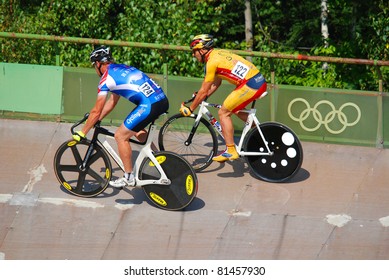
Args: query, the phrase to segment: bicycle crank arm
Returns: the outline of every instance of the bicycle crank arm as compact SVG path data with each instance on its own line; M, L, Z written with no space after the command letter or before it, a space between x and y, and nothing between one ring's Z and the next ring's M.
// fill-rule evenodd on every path
M241 156L271 156L275 153L273 152L246 152L242 151L238 154Z
M171 184L171 180L167 179L151 180L141 180L137 179L136 182L136 186L140 186L141 187L147 185L169 185Z

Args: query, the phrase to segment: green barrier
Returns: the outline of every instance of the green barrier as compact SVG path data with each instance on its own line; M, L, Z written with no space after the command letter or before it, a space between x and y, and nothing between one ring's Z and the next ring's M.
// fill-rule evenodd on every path
M256 101L257 115L260 122L277 121L289 126L303 140L320 142L382 147L389 147L389 124L385 121L389 113L389 95L385 93L329 89L278 85L273 86L269 85L268 89L269 95ZM95 105L99 78L93 68L81 68L12 64L0 63L0 117L59 120L72 122L79 119ZM200 87L202 79L154 74L149 75L163 87L169 99L170 106L168 115L160 119L157 123L161 125L168 116L178 113L181 102L191 98L192 94ZM134 107L132 103L121 99L116 107L105 119L103 124L120 125L123 120ZM212 103L221 103L234 87L225 81L218 91L207 100ZM241 131L243 124L237 117L232 117L237 134ZM217 109L210 108L211 112L217 117Z
M389 146L389 122L384 120L387 120L389 117L389 96L384 96L383 99L383 108L382 119L383 125L382 123L383 134L382 141L385 148L388 148Z
M63 67L33 65L0 63L0 110L12 112L24 112L47 115L60 115L62 110L61 98L63 71Z
M64 111L61 117L62 120L71 121L78 119L92 108L96 100L97 90L99 79L94 69L65 67L64 69L63 96ZM196 78L190 78L169 76L167 83L167 91L165 91L169 99L169 107L168 116L178 113L180 105L184 100L190 99L193 93L200 88L202 79ZM134 107L132 103L119 98L119 102L114 110L105 118L103 123L108 124L119 125ZM209 99L210 102L221 103L227 95L234 88L230 84L226 83ZM147 74L161 86L164 84L164 76L156 74ZM211 110L217 117L217 110L211 108ZM159 121L163 121L168 117L166 116Z
M277 89L279 92L279 97L276 116L278 121L282 122L294 130L302 140L307 140L324 142L329 143L339 143L372 146L376 146L377 132L379 123L378 120L377 100L378 94L374 92L348 91L329 89L320 89L301 87L281 86Z

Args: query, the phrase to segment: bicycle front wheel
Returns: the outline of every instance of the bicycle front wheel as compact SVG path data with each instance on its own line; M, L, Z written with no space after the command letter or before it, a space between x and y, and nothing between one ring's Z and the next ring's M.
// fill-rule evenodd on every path
M196 174L193 168L185 159L174 153L164 151L155 153L154 155L161 166L167 177L171 181L169 185L164 185L152 184L143 186L143 189L146 195L151 202L158 207L167 210L179 210L188 206L196 196L198 188L198 182ZM153 163L148 157L142 163L139 170L139 180L145 180L149 179L156 180L160 179L161 175Z
M211 124L202 117L196 129L194 126L197 115L188 117L185 117L180 114L176 114L169 118L161 128L159 134L158 144L161 151L170 151L180 155L193 167L196 172L202 171L212 163L212 157L214 157L217 152L218 146L218 142L216 134Z
M253 156L246 156L246 160L253 173L260 179L270 182L283 182L293 177L299 170L302 164L303 158L303 152L301 144L298 138L292 130L280 123L269 122L260 124L260 128L273 155ZM256 127L249 131L245 139L244 147L244 151L251 152L266 152L267 150L263 140Z
M69 192L77 196L84 197L91 197L96 196L103 192L107 187L111 178L112 170L111 163L108 156L100 146L95 145L85 168L82 168L82 163L90 144L90 140L84 140L80 142L69 140L71 141L64 142L58 149L54 157L54 171L57 178L63 187Z

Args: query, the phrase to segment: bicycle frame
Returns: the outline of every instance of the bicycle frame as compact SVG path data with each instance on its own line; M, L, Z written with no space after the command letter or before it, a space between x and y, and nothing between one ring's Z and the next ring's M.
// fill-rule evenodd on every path
M145 142L140 142L130 138L130 142L143 146L139 153L134 165L134 174L136 182L136 186L141 186L153 184L168 185L172 182L167 177L161 166L158 161L154 155L152 150L151 145L157 134L156 126L153 122L149 127L148 134L147 138ZM98 124L95 128L93 136L91 141L92 143L89 148L83 161L83 167L85 168L92 152L94 143L97 143L103 148L124 172L124 167L122 162L120 158L116 152L108 142L106 138L109 137L114 137L114 133L111 132L105 128L101 127ZM139 170L138 168L142 163L145 158L149 158L161 175L160 179L156 180L139 180ZM106 136L103 141L99 140L98 137L101 133Z
M240 156L253 156L272 155L273 153L268 146L268 142L264 136L260 127L260 123L256 115L256 110L253 102L252 108L248 110L246 109L240 111L240 112L247 113L248 117L244 127L238 143L237 150ZM267 151L251 152L246 152L242 150L245 138L247 134L252 127L253 123L255 124L262 139L265 145ZM208 120L220 136L224 139L221 129L218 127L217 123L212 123L211 120L213 117L211 113L207 107L212 107L220 109L222 105L218 104L209 103L203 100L200 106L199 111L195 121L194 127L197 127L200 122L200 119L203 117Z

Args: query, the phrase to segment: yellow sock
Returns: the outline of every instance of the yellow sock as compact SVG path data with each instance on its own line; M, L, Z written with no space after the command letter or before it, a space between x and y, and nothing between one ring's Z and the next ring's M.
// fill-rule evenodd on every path
M234 153L236 153L235 145L233 144L229 144L225 145L227 146L227 152L231 154Z

